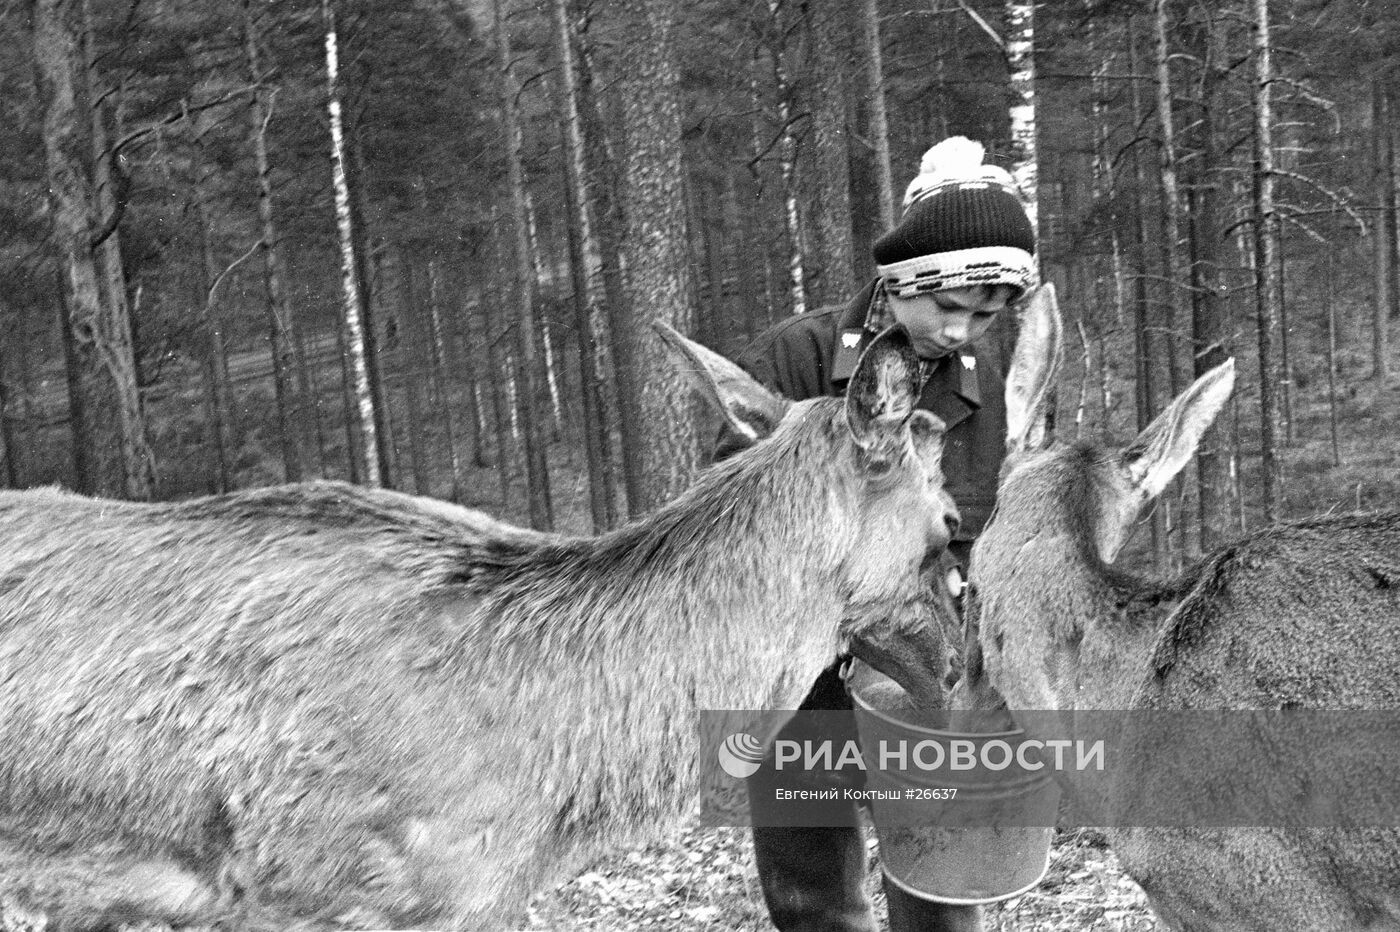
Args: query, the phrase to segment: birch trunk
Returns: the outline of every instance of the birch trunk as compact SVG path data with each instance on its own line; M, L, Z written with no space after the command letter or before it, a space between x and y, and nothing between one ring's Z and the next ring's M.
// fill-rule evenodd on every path
M1273 354L1273 340L1277 317L1279 274L1277 249L1278 219L1275 208L1272 139L1272 70L1268 0L1252 0L1253 12L1254 84L1253 88L1254 110L1253 222L1255 236L1255 273L1260 389L1261 465L1261 493L1265 523L1277 520L1280 478L1276 454L1277 401L1275 393L1278 380Z
M373 487L383 487L385 480L385 465L382 460L374 396L370 382L370 361L359 275L357 270L346 161L338 56L338 35L331 0L322 0L321 7L325 28L328 110L331 138L331 164L340 254L344 320L348 358L352 380L361 449L356 453L362 464L364 482Z
M508 179L512 203L516 310L515 326L514 383L518 390L513 415L522 432L525 450L527 491L530 525L537 530L550 530L553 525L551 494L543 434L538 409L540 399L534 297L534 277L529 244L528 211L521 160L519 119L516 107L517 86L510 70L511 57L509 39L504 20L503 0L492 0L492 11L499 77L499 101L501 106Z
M342 314L335 328L338 357L340 361L341 377L342 408L346 441L346 455L349 480L356 484L361 483L361 471L363 458L360 452L363 448L357 431L358 417L356 411L355 379L351 364L351 356L344 318Z
M562 399L555 362L551 330L547 315L540 313L538 317L539 323L539 341L542 352L546 387L548 394L551 417L550 439L557 442L560 438L563 425ZM532 291L537 293L540 283L545 281L537 219L532 195L526 190L525 197L530 264L533 278ZM523 135L520 145L523 152Z
M84 57L85 7L81 0L38 0L32 5L34 58L44 119L43 131L54 242L59 261L66 351L70 354L70 393L73 403L73 439L80 492L144 500L152 495L154 472L141 406L124 284L116 289L104 276L100 243L93 238L113 218L100 213L103 197L94 184L94 146L87 62ZM109 237L119 235L113 225Z
M1010 77L1010 99L1009 114L1012 145L1011 173L1022 193L1032 229L1038 231L1038 152L1035 95L1034 0L1006 0L1007 32L1006 52Z

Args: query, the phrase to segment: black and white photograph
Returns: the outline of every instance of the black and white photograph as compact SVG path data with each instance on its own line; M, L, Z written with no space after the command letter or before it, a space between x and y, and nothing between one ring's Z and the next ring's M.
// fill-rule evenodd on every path
M1400 932L1400 2L1360 0L0 0L0 932Z

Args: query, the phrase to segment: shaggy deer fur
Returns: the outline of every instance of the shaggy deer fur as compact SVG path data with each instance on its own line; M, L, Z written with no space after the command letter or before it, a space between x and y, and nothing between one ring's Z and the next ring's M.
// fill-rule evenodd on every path
M1060 323L1052 298L1031 308L1008 382L1009 459L1001 480L998 511L973 550L974 619L981 653L969 663L969 685L975 694L990 681L1013 709L1273 710L1291 708L1332 710L1400 708L1400 513L1327 517L1262 530L1211 555L1179 580L1161 583L1129 576L1110 567L1145 505L1183 468L1233 387L1232 362L1202 376L1125 449L1044 444L1043 406L1060 353ZM1334 932L1400 928L1400 834L1392 830L1131 830L1109 833L1126 870L1144 887L1161 919L1180 932ZM1100 785L1096 776L1076 775L1074 789L1127 814L1151 793L1154 775L1119 772Z
M24 895L61 929L90 929L141 918L248 929L443 928L488 932L520 916L529 893L613 841L660 832L692 805L700 766L696 709L794 708L813 679L856 637L931 645L918 570L927 553L943 549L956 518L939 473L942 425L915 406L918 364L902 330L889 330L865 352L847 397L788 405L721 358L671 332L662 336L688 356L712 401L757 445L706 473L691 490L653 515L595 540L532 533L439 501L333 483L288 486L170 505L98 501L51 490L0 494L0 892Z

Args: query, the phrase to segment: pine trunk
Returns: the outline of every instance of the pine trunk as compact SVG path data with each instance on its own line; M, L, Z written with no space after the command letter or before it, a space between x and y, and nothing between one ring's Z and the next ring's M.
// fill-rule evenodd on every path
M1144 430L1157 412L1157 378L1159 353L1156 325L1147 282L1151 271L1151 254L1147 232L1145 199L1150 188L1139 146L1133 146L1132 153L1135 201L1132 210L1135 260L1138 269L1134 279L1134 311L1137 430ZM1149 521L1154 564L1157 572L1165 572L1170 564L1165 508L1153 508ZM1146 118L1142 92L1137 79L1130 80L1130 99L1134 126L1142 126ZM1129 74L1137 75L1139 62L1134 19L1129 15L1126 27Z
M846 57L836 38L846 35L847 18L843 12L842 0L810 0L805 5L804 19L808 34L807 85L812 90L806 106L811 115L808 154L812 168L811 182L816 193L811 217L814 240L810 258L814 267L807 294L816 308L847 301L856 284L851 215L850 168L847 144L844 74Z
M1280 490L1276 446L1277 402L1275 393L1278 379L1274 357L1273 340L1277 319L1279 273L1277 248L1278 220L1275 207L1272 141L1272 73L1268 0L1253 0L1254 89L1253 225L1255 236L1255 273L1260 391L1261 457L1261 490L1264 522L1271 523L1278 519Z
M1166 387L1171 397L1175 397L1183 387L1177 344L1179 339L1178 325L1185 315L1181 312L1184 279L1181 251L1182 211L1178 172L1177 142L1173 106L1174 102L1170 64L1168 0L1154 0L1156 99L1159 127L1161 135L1160 160L1162 211L1162 241L1164 285L1163 324L1168 379Z
M215 468L210 473L217 478L213 490L223 494L233 488L231 461L234 449L234 430L230 399L231 390L228 377L223 318L216 292L219 275L214 256L207 206L203 192L197 182L193 198L201 252L201 292L199 304L203 310L203 325L206 339L204 367L209 407L211 447Z
M279 439L286 482L297 482L303 478L303 445L305 437L301 430L301 403L292 380L294 362L290 326L290 309L285 297L280 241L275 219L271 171L267 141L268 124L271 118L270 100L263 85L260 45L251 0L242 0L244 54L249 79L255 90L249 97L249 137L255 160L263 267L263 281L273 375Z
M465 468L457 445L457 419L452 400L451 386L454 374L460 370L444 326L442 310L443 293L437 261L431 259L427 262L428 306L428 337L432 409L435 420L441 425L447 450L452 483L450 497L453 502L463 503L466 484ZM476 433L475 397L469 386L467 397L469 431L472 435L470 442L474 449L479 443Z
M689 332L692 321L684 200L678 79L671 34L676 0L624 0L617 5L620 18L635 30L627 61L620 63L624 129L627 145L625 176L625 281L634 318L624 335L627 357L616 359L617 366L630 368L635 374L638 396L623 409L637 414L634 423L639 429L644 477L641 500L628 502L632 515L649 512L689 486L696 465L698 440L692 418L675 414L675 399L687 396L686 382L668 358L649 322L662 321L682 332Z
M1387 210L1382 209L1375 212L1373 224L1373 260L1374 280L1372 300L1372 378L1383 382L1388 376L1388 326L1390 280L1389 267L1395 260L1389 245ZM1382 83L1378 79L1372 83L1372 155L1375 202L1383 206L1386 202L1386 195L1390 139L1388 100Z
M895 207L889 141L889 125L884 93L883 53L879 22L879 0L860 0L858 8L859 25L863 51L860 72L863 84L862 96L865 100L867 116L865 130L872 153L879 223L882 231L891 229L895 222Z
M423 377L431 371L424 334L423 314L415 281L415 270L407 254L400 250L400 271L399 370L403 381L407 423L404 431L408 439L414 490L419 495L431 495L430 445L427 439L424 414Z
M145 435L124 283L117 289L104 273L101 242L94 242L95 234L116 218L98 213L104 197L95 187L93 126L84 45L87 24L82 0L36 0L33 6L34 55L44 122L43 128L54 245L58 254L64 306L64 337L70 357L70 392L73 404L73 439L80 492L136 499L149 499L153 490L153 460ZM108 239L118 235L113 225Z
M1219 218L1220 146L1224 105L1217 95L1227 74L1222 59L1225 50L1217 23L1206 25L1201 94L1202 113L1197 133L1198 166L1191 196L1191 218L1193 222L1191 276L1193 312L1192 323L1194 374L1197 378L1227 360L1229 334L1221 304L1220 249L1223 234ZM1225 541L1230 529L1229 465L1224 422L1220 420L1206 432L1197 453L1199 549L1208 552Z
M512 213L516 311L515 320L514 384L518 387L514 415L523 434L530 525L537 530L550 530L554 524L544 437L539 410L540 395L534 292L534 274L529 239L529 216L521 157L521 134L516 99L518 88L510 70L511 53L502 0L492 0L493 22L499 72L498 84Z
M796 169L797 141L793 124L792 86L788 76L785 34L780 0L768 0L770 23L772 65L780 129L779 155L784 205L784 219L788 248L787 265L791 314L802 314L808 309L806 255Z
M594 323L602 318L602 262L593 227L583 128L579 102L579 80L575 65L574 39L565 0L551 0L551 15L560 72L557 100L562 130L574 319L579 358L585 453L589 472L590 510L595 534L612 528L617 522L611 445L601 381L598 372L598 343Z
M20 488L22 471L20 461L21 456L19 439L15 424L15 411L17 407L15 394L10 388L10 361L7 349L11 341L0 341L0 457L5 463L5 488ZM25 332L22 322L6 329L18 337L21 343L17 355L23 354L27 348L22 345Z

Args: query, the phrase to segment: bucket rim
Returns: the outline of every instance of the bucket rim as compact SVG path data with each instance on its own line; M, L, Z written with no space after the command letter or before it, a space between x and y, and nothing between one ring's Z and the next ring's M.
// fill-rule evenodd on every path
M864 699L856 688L851 688L849 692L853 700L863 712L868 713L890 724L919 733L948 738L988 739L1020 737L1026 735L1025 730L1019 727L1004 731L988 732L970 732L939 729L906 721L872 705Z
M922 900L950 905L972 906L989 905L1022 896L1041 884L1048 873L1054 846L1050 844L1047 848L1043 866L1033 881L1011 892L984 897L951 897L932 894L916 889L890 872L882 857L881 868L884 877L908 894Z

